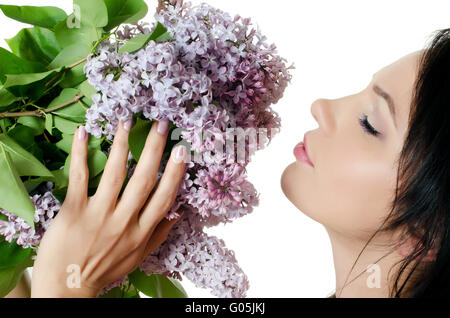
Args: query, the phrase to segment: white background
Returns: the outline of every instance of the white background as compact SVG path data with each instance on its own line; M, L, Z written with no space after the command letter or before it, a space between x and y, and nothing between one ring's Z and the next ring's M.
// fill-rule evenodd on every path
M207 0L205 1L230 13L252 18L273 43L277 44L280 54L295 64L294 78L280 103L274 106L282 118L282 131L274 140L269 148L257 154L248 168L250 179L260 193L260 206L251 214L232 224L211 229L210 233L224 239L228 247L234 250L239 263L248 275L250 282L249 297L326 297L333 291L335 282L331 249L327 235L322 226L307 218L286 199L280 188L280 177L285 167L295 160L291 150L303 137L304 133L317 127L310 113L310 105L316 98L337 98L358 92L368 84L373 73L409 53L421 49L433 31L450 26L450 2L446 0L379 0L375 1L347 0L317 0L311 1L276 0ZM70 0L2 0L2 4L31 5L57 5L70 14L72 5ZM0 39L12 37L25 25L9 20L0 12ZM209 291L196 289L187 279L182 281L190 297L210 297ZM147 0L150 10L146 20L151 21L157 0ZM203 1L192 0L195 5ZM5 42L1 40L1 46L7 47Z

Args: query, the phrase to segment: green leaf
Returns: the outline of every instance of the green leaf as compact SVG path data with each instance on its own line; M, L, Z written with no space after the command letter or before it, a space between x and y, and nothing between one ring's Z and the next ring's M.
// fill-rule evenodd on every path
M84 123L86 119L85 120L85 115L86 111L77 101L64 107L56 110L52 112L52 113L70 121L77 123ZM78 94L82 93L78 89L70 88L66 88L61 91L60 95L53 100L49 105L49 108L66 102L75 98ZM59 121L55 119L55 126L58 121L59 126ZM72 127L69 128L72 129Z
M87 62L82 62L84 63L80 64L66 72L65 75L64 79L59 85L64 88L70 88L78 86L81 83L86 80L86 77L83 69L86 63Z
M136 36L127 41L124 46L123 46L119 49L119 53L125 53L127 52L132 53L139 50L140 49L146 45L150 40L151 34L140 34Z
M88 148L87 161L88 166L89 170L89 179L91 179L95 177L100 173L103 171L107 161L107 157L102 151L98 149ZM64 173L68 176L69 176L70 167L71 155L69 155L66 160L64 169Z
M44 7L24 6L4 5L0 5L0 8L6 16L21 22L42 27L52 29L60 21L65 19L67 15L63 10L56 7Z
M65 119L78 123L84 123L86 119L85 116L86 112L84 108L79 104L81 103L76 102L65 107L57 110L52 113L56 114Z
M5 79L5 74L18 74L29 73L44 72L46 69L44 65L38 63L27 61L17 56L3 48L0 48L0 81L3 83Z
M167 41L171 41L171 37L169 32L168 31L164 33L159 36L158 37L155 41L158 42L165 40Z
M91 151L90 150L90 154L88 150L88 156L87 161L90 173L90 179L95 177L104 170L107 160L107 155L100 150L96 149Z
M90 52L91 46L84 43L77 43L64 48L51 62L48 68L55 68L63 66L67 67L79 61L88 56Z
M148 296L155 298L188 298L186 292L182 286L177 280L165 277L165 276L157 274L153 274L150 276L143 272L142 273L138 267L135 271L128 275L130 281L138 290L142 292Z
M3 87L8 88L16 86L25 86L42 80L55 74L59 72L64 68L60 68L56 69L45 72L39 73L34 73L12 74L7 74L6 76L6 80Z
M53 170L52 172L55 177L55 187L60 189L68 186L68 178L66 174L64 173L64 169L59 169L57 170Z
M57 129L63 133L69 134L73 134L80 125L79 123L68 120L58 116L55 116L53 117L54 121L54 125Z
M46 91L46 83L58 72L62 70L62 68L40 73L32 73L10 74L5 75L6 82L5 80L4 87L6 88L14 95L18 97L27 97L32 100L39 100Z
M7 132L7 135L16 141L24 150L29 151L35 143L34 141L34 137L33 130L29 127L22 125L19 124Z
M19 174L14 165L10 155L2 144L0 144L0 205L1 208L22 218L34 229L34 217L35 207L30 198L23 183L20 178Z
M36 189L42 182L46 182L50 181L55 183L55 189L59 189L66 188L68 185L68 176L65 175L64 170L65 169L58 169L56 170L52 170L53 177L40 177L31 179L24 182L24 184L28 192L30 192Z
M77 62L83 59L90 54L92 46L85 43L78 43L76 44L70 45L63 49L59 55L54 59L50 65L50 67L56 67L63 66L68 67ZM73 67L69 70L65 72L64 80L60 84L60 86L66 88L71 88L86 80L86 77L83 70L84 66L87 62L83 62L75 67Z
M0 144L3 148L10 155L19 176L52 176L52 173L38 160L31 154L25 150L17 143L11 138L5 134L0 134Z
M35 27L33 28L26 28L21 30L15 37L6 40L6 41L14 54L28 61L41 62L47 65L56 57L61 49L56 39L54 32L44 28Z
M89 80L86 80L79 85L78 88L85 97L89 99L90 102L92 102L92 96L98 92L88 81Z
M4 106L8 106L17 101L21 99L15 96L2 86L0 86L0 107Z
M152 40L157 42L160 41L170 39L166 28L162 24L158 22L153 32L149 34L141 34L134 37L127 41L124 46L119 49L119 53L126 53L124 52L132 53L140 49L145 46L148 42Z
M43 150L39 147L37 143L33 143L29 150L29 152L41 162L45 162L44 159L44 154ZM47 168L50 169L52 168L52 164L51 162Z
M145 145L147 137L150 131L152 125L152 121L138 119L136 123L130 131L128 140L129 142L129 148L133 156L136 160L138 162Z
M143 0L104 0L107 8L108 14L108 23L104 29L108 31L119 25L141 12L144 3Z
M18 119L17 122L25 126L30 127L33 131L33 135L36 136L43 134L45 127L45 119L34 116L23 116Z
M61 140L55 144L57 147L68 154L70 154L72 146L74 135L72 134L63 134ZM88 148L99 148L105 137L100 138L96 138L95 136L89 134L88 137Z
M132 24L130 23L136 23L142 19L147 15L148 11L148 7L144 1L140 11L135 15L131 17L122 23Z
M58 41L61 47L65 48L73 45L74 44L84 45L88 46L92 48L95 42L101 38L103 32L102 28L98 28L93 26L84 26L69 28L67 24L66 20L65 20L58 23L55 27L55 34Z
M70 101L68 100L74 99L77 94L80 94L80 91L78 89L72 88L66 88L68 89L63 89L59 95L48 104L47 108L50 108L64 103ZM63 109L65 108L60 108Z
M130 290L124 294L124 298L140 298L139 292L132 284L130 287Z
M45 128L52 136L53 134L53 129L54 125L53 116L52 114L46 113L45 118Z
M29 256L31 252L31 248L24 248L16 243L16 239L10 243L6 241L0 242L0 270L5 268L14 266L23 262Z
M73 2L75 7L75 5L79 6L80 10L80 14L81 24L90 26L99 27L105 27L108 23L108 13L107 8L103 0L74 0Z
M20 280L24 272L27 267L31 267L33 264L32 257L32 253L21 263L14 266L3 269L0 270L0 297L3 297L10 293L13 290Z
M88 187L88 194L91 190L93 193L88 195L91 195L95 194L96 191L100 183L101 179L103 175L103 172L101 173L95 177L89 180Z
M5 132L6 132L9 127L13 124L11 119L9 118L4 118L0 119L0 127L4 133Z

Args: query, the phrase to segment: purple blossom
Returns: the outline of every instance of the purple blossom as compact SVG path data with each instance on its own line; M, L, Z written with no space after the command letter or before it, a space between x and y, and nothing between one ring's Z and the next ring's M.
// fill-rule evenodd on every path
M34 229L21 218L5 210L0 209L0 213L8 217L8 221L0 220L0 235L4 236L6 241L11 242L16 239L16 243L26 248L38 249L37 248L45 232L48 228L56 213L60 210L61 206L60 202L54 197L51 191L47 191L42 195L36 194L31 197L30 198L35 207L34 221L35 229Z
M230 15L206 4L194 7L188 2L177 0L154 17L166 27L172 40L158 43L151 41L142 49L132 54L117 52L124 42L106 41L89 57L84 70L89 82L99 93L92 97L94 103L86 114L86 130L97 137L104 135L112 141L118 122L138 114L149 120L167 119L177 127L182 129L181 138L202 161L188 163L175 200L166 218L171 219L178 217L181 210L185 212L176 229L172 230L167 241L146 259L140 267L149 274L154 272L176 277L181 273L200 287L210 288L213 295L221 297L243 297L248 287L248 279L239 267L232 251L226 249L223 241L205 234L202 228L228 222L250 213L259 202L257 191L247 179L245 168L254 152L265 147L280 127L280 118L269 106L278 102L291 79L290 70L284 59L278 56L275 45L268 44L265 36L253 26L250 19ZM240 128L245 134L236 136L238 143L244 139L246 157L243 162L229 163L236 155L229 152L230 128ZM120 39L129 39L141 33L149 33L156 25L150 28L126 26L118 33ZM267 129L270 133L257 135L262 147L255 148L245 143L245 135L249 130ZM157 183L163 174L169 156L167 152L162 158ZM129 168L128 177L134 173L135 164ZM237 150L234 140L230 149Z

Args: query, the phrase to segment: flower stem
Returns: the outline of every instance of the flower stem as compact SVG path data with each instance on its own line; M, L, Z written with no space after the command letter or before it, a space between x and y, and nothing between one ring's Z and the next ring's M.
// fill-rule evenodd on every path
M81 94L77 95L72 99L62 103L46 109L39 109L34 111L22 112L14 112L10 113L6 112L4 113L0 113L0 118L13 117L35 116L43 117L46 114L69 105L80 100L85 95Z
M86 57L82 59L65 68L60 72L58 73L48 81L45 85L46 88L50 86L50 84L63 74L68 70L72 69L73 68L86 61L87 59L87 57Z

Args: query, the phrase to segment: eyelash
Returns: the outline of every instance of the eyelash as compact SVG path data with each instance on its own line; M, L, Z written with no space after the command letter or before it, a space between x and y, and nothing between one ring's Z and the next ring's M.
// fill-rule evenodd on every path
M365 131L369 134L370 134L374 136L378 136L380 134L368 121L368 116L364 114L359 118L359 120L360 124Z

